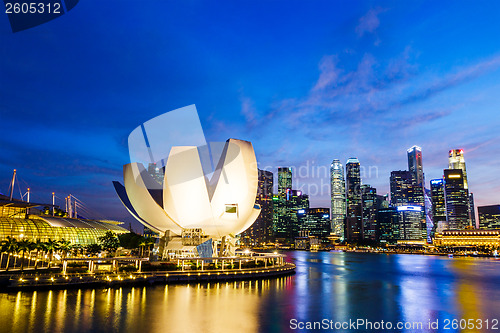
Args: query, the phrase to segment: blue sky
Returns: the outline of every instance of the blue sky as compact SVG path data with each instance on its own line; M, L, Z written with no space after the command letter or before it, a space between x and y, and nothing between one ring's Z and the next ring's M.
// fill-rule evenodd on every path
M440 177L447 166L447 153L450 148L464 148L470 188L475 194L476 205L500 203L500 179L497 175L500 163L500 27L498 23L500 4L496 1L386 1L382 2L314 1L127 1L81 1L73 10L49 23L13 34L5 15L0 15L0 192L6 193L12 170L17 167L22 191L29 185L32 189L32 200L48 202L54 190L60 199L71 193L85 202L90 209L109 218L132 221L115 194L110 181L122 179L122 165L128 162L127 136L139 124L167 111L195 103L208 141L223 141L231 137L252 141L261 167L294 166L296 170L295 184L311 194L312 206L329 206L327 179L322 168L338 157L344 164L348 157L357 156L366 171L362 181L376 187L379 193L388 193L390 171L407 168L406 149L414 145L422 146L426 181Z

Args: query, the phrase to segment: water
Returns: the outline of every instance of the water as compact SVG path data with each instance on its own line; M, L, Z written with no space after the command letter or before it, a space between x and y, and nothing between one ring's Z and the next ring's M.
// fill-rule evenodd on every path
M404 322L423 326L405 329L377 330L379 332L500 332L500 324L495 325L494 319L500 319L500 261L477 258L454 258L413 255L387 255L381 254L288 252L289 260L297 264L296 276L261 281L182 285L93 289L17 292L0 295L0 332L228 332L291 332L295 324L326 320L332 325L350 320L367 319L374 325L382 320L393 323ZM444 329L445 320L474 319L474 329L453 329L451 321ZM338 332L375 332L363 326L358 329L332 330ZM429 329L429 320L434 323L438 319L438 329Z

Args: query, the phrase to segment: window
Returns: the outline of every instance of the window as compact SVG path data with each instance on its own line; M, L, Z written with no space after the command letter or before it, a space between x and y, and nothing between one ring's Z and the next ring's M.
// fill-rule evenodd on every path
M225 207L225 212L228 213L236 214L237 212L237 204L226 204Z

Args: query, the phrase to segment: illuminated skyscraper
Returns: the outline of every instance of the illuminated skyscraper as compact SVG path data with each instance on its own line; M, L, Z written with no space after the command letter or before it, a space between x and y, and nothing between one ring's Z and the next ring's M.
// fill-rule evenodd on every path
M379 241L382 243L387 243L391 244L395 243L399 238L399 216L398 212L397 207L385 207L378 210L377 215L377 229L376 233L378 242Z
M433 221L434 225L432 236L433 236L435 232L441 233L443 230L447 229L446 222L446 209L444 191L444 181L441 177L441 179L434 179L430 181L431 188L432 208Z
M329 236L330 232L330 208L309 208L307 211L307 219L302 228L305 231L309 231L309 236L315 236L319 238L325 238Z
M240 239L247 245L253 245L272 241L273 234L273 172L258 169L258 175L259 177L256 201L261 207L261 213L251 227L241 234Z
M290 217L290 229L289 233L292 240L297 237L299 232L306 221L307 217L299 212L308 212L309 206L309 196L305 194L299 190L292 190L290 198L288 202L288 213Z
M474 201L474 197L473 193L469 192L469 214L470 222L469 224L475 228L478 228L478 225L476 225L475 206Z
M449 169L458 169L462 170L464 186L465 189L468 190L468 183L467 179L466 166L464 157L464 153L463 149L454 149L449 151Z
M360 184L361 186L360 171L360 164L357 158L349 158L346 164L346 206L347 210L346 219L346 228L345 235L348 241L358 241L362 239L363 228L362 221L362 212L361 191Z
M500 205L490 205L488 206L484 206L478 207L479 225L480 229L500 229Z
M292 170L288 167L278 167L278 194L274 201L274 211L275 217L274 222L274 230L276 238L282 241L290 241L292 237L292 223L290 211L290 201L292 194Z
M285 167L280 167L278 170L278 195L274 199L274 215L275 213L274 226L275 235L279 242L292 243L297 235L306 218L299 214L298 216L298 211L306 211L309 207L309 197L300 190L292 190L292 172L291 168Z
M465 229L469 224L469 198L467 189L464 188L464 181L463 174L461 169L444 169L444 191L446 211L446 220L448 229Z
M399 223L398 224L399 228L398 229L398 239L403 240L425 240L427 234L426 230L422 228L422 224L423 206L409 205L407 206L399 206L397 207Z
M474 201L473 194L469 191L468 187L468 183L464 153L463 149L454 149L449 151L449 169L458 169L462 170L464 186L464 189L468 191L469 195L469 200L468 208L469 220L468 224L471 226L476 227L475 211L474 206Z
M377 208L377 204L378 200L377 198L376 189L368 185L361 185L362 205L363 236L363 239L376 241Z
M390 178L391 206L411 205L415 205L424 206L424 199L423 190L422 186L418 184L415 176L412 172L408 171L392 171Z
M344 171L343 167L341 163L338 159L333 159L330 170L331 182L331 229L334 234L340 237L341 241L344 239L344 235L346 212L346 199L345 188Z
M422 152L421 148L417 146L414 146L407 150L408 160L408 170L415 175L417 185L420 185L423 189L424 185L424 177L422 161Z

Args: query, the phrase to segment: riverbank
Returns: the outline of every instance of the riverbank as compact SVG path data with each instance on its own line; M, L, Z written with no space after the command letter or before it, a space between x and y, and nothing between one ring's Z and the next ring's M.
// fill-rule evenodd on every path
M197 271L174 271L110 274L56 274L52 273L46 274L16 274L0 277L0 292L6 292L20 290L57 289L76 288L99 287L119 287L129 285L177 284L206 283L262 279L272 278L295 274L295 265L290 263L285 263L284 265L273 267L265 267L242 269L225 269Z

